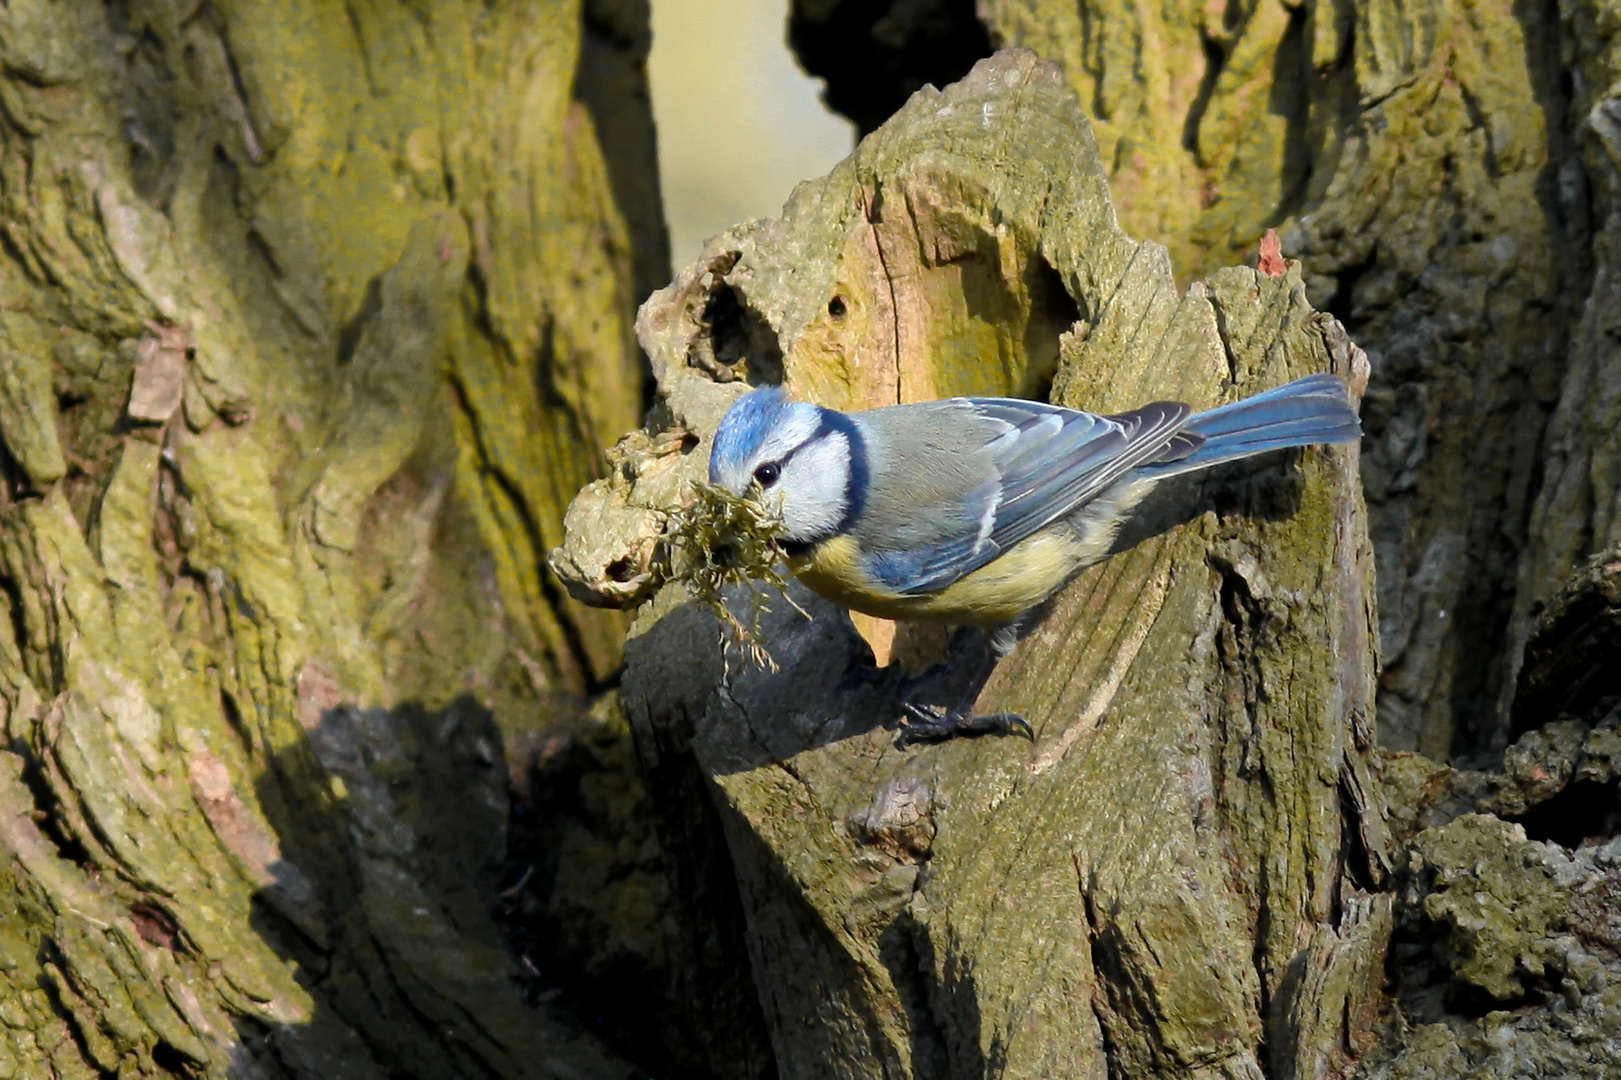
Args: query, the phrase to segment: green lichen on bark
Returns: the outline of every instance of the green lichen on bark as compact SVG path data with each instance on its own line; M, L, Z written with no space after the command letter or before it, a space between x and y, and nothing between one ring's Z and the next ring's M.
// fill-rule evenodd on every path
M1551 928L1563 925L1571 906L1571 881L1561 881L1560 866L1567 860L1555 846L1527 841L1523 831L1490 815L1465 815L1446 825L1420 833L1412 842L1408 872L1415 880L1424 917L1448 927L1446 961L1456 977L1503 1002L1525 997L1528 980L1546 978Z
M1515 726L1528 728L1489 769L1475 770L1445 766L1411 753L1384 754L1378 764L1396 838L1395 921L1388 972L1396 1007L1385 1040L1364 1058L1361 1074L1371 1078L1484 1076L1520 1073L1607 1077L1621 1064L1621 1040L1617 1040L1621 943L1621 843L1613 839L1621 821L1615 786L1621 775L1621 712L1614 698L1582 697L1578 683L1569 703L1585 707L1548 723L1550 698L1529 694ZM1579 652L1605 620L1566 618L1575 607L1556 608L1532 642L1532 658ZM1566 597L1590 597L1598 561L1569 582Z
M221 1075L247 1068L275 1075L622 1076L629 1068L548 1008L527 1004L487 909L506 826L502 739L541 725L560 699L593 688L617 663L622 620L569 602L541 570L572 492L600 471L599 448L639 413L640 367L631 334L635 258L657 274L657 236L633 246L590 114L574 97L583 30L580 6L22 3L0 14L0 228L5 229L0 326L0 572L8 613L0 622L0 801L5 864L6 1029L14 1075Z
M1621 1063L1621 1041L1615 1037L1621 1013L1621 968L1614 949L1621 939L1614 912L1621 889L1621 847L1614 842L1567 845L1530 838L1523 827L1489 814L1463 813L1414 835L1401 857L1398 926L1392 943L1390 972L1403 1016L1399 1035L1364 1059L1361 1075L1372 1078L1473 1077L1530 1072L1597 1078L1612 1075ZM1529 759L1538 748L1521 745L1521 757ZM1453 778L1454 786L1469 786L1469 778Z

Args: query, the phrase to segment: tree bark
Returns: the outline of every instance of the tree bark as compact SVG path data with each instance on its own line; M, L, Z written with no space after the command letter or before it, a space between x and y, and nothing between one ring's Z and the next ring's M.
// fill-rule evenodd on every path
M1353 450L1334 448L1229 477L1212 492L1191 488L1162 502L1156 534L1082 576L993 678L977 707L1026 715L1037 739L964 741L902 752L892 746L898 666L878 668L843 613L805 593L811 622L779 603L766 638L780 670L753 670L725 652L714 617L667 588L639 616L626 651L625 697L661 820L675 860L713 865L723 839L747 924L743 937L783 1077L1316 1075L1362 1042L1390 900L1373 892L1385 875L1381 819L1368 769L1374 662L1371 562ZM1297 267L1275 276L1237 267L1178 291L1163 247L1130 241L1116 225L1096 141L1057 68L1022 50L1000 53L944 92L922 91L827 178L800 186L779 220L731 229L643 308L638 326L660 387L663 437L632 444L623 473L588 490L570 513L570 542L553 562L614 595L612 565L635 565L680 474L700 476L708 434L741 385L713 379L727 357L749 381L782 381L794 395L848 408L966 393L1030 393L1051 378L1054 401L1107 412L1163 397L1206 406L1315 370L1338 370L1360 387L1366 364L1335 321L1310 310ZM722 836L699 829L683 759L710 782ZM723 907L684 911L690 940L736 939ZM902 630L895 653L917 657L929 641Z
M634 86L646 45L645 8L584 18L579 5L23 3L0 14L0 199L4 199L0 303L0 586L0 699L8 741L0 756L0 843L4 844L0 1072L8 1076L630 1076L630 1067L550 1006L533 1004L495 928L488 899L505 849L507 778L502 754L617 666L623 620L573 604L541 571L570 495L599 470L598 448L637 420L642 380L629 320L636 282L663 278L656 184L612 181L654 175L644 86ZM576 101L582 35L620 68ZM605 163L599 125L621 160Z
M1621 72L1621 52L1611 6L1587 2L1560 10L1559 39L1574 91L1563 102L1568 144L1558 175L1572 205L1570 232L1575 243L1575 271L1560 278L1573 292L1570 325L1561 343L1567 350L1559 398L1546 430L1539 487L1532 509L1528 550L1520 562L1512 628L1519 648L1511 657L1515 676L1546 609L1553 606L1578 564L1621 545L1621 365L1610 332L1621 310L1616 246L1621 234L1621 94L1616 93Z

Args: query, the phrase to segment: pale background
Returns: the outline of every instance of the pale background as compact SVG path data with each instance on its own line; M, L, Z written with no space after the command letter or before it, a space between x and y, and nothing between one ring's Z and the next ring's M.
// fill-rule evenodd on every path
M776 216L795 183L823 175L854 147L854 125L830 113L820 100L822 83L801 71L786 44L787 0L652 0L653 46L649 64L665 210L670 229L672 267L678 271L696 258L705 240L740 220Z

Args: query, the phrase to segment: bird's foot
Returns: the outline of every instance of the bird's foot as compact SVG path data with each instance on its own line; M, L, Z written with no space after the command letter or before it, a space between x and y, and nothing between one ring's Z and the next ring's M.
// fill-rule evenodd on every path
M968 706L947 709L937 706L908 703L901 705L906 717L896 741L897 748L904 748L915 743L934 743L958 737L975 737L988 734L1007 735L1020 735L1034 742L1033 730L1024 718L1013 713L972 714Z

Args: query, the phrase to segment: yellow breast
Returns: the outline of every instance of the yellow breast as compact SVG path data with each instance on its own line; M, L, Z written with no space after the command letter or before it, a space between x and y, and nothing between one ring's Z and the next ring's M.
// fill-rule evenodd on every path
M846 607L882 618L973 625L992 625L1005 622L1042 602L1082 565L1086 554L1066 529L1050 529L1027 538L990 563L933 594L914 596L901 595L875 582L862 571L857 543L851 536L839 536L824 542L790 565L804 583L819 594Z

